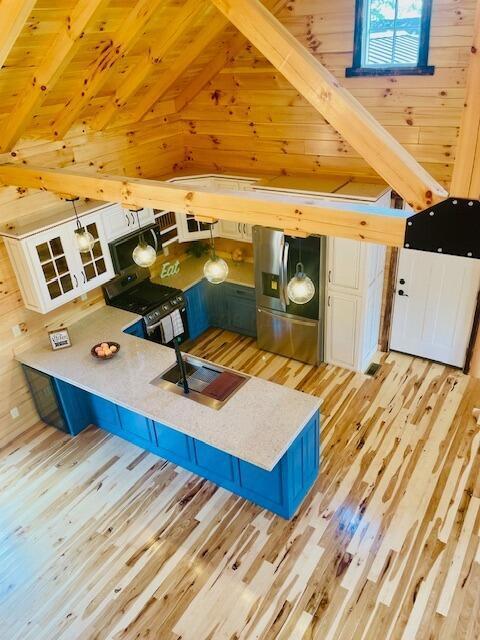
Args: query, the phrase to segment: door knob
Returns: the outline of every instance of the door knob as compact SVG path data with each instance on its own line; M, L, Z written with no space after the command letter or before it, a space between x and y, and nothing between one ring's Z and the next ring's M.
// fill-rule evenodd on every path
M398 292L399 295L402 296L408 297L408 294L405 293L403 289L399 289Z

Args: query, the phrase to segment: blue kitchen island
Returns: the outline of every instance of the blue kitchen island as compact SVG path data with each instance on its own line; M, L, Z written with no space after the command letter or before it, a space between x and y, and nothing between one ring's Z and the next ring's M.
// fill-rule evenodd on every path
M201 476L285 518L293 516L318 476L319 464L319 399L251 376L237 393L218 410L198 404L189 399L154 386L150 383L155 374L167 370L175 361L174 350L140 339L138 316L108 306L91 314L89 323L83 320L69 328L73 347L53 353L43 342L16 356L23 365L38 408L42 408L41 396L47 388L57 401L57 422L45 412L41 416L46 423L54 424L74 436L92 424ZM121 343L119 355L108 361L96 361L88 351L95 342L108 339Z

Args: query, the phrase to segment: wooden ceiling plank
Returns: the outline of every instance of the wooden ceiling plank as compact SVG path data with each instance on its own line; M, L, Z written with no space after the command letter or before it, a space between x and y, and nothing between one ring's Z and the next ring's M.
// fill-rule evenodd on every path
M186 87L181 92L175 99L176 110L179 112L185 108L222 69L230 65L234 59L248 42L248 40L241 32L237 32L225 45L222 49ZM288 0L266 0L265 5L275 16L287 5Z
M134 112L134 120L141 120L148 112L165 94L174 84L177 80L204 50L207 47L225 30L229 23L228 19L221 13L216 13L202 30L197 34L195 38L172 64L171 66L154 85L150 88L135 107Z
M61 30L48 50L42 63L35 71L25 90L21 93L18 101L4 126L0 140L0 152L5 152L11 150L30 123L33 116L70 62L79 49L87 25L101 13L108 3L108 0L79 0L68 17L62 25Z
M344 138L386 182L390 185L416 210L422 210L446 198L447 194L443 188L361 104L352 94L339 84L338 80L257 0L211 0L296 89Z
M204 4L198 0L188 0L178 12L175 17L166 27L162 33L159 42L146 54L144 59L141 63L134 66L118 87L113 98L110 98L91 123L91 127L96 130L101 130L108 126L117 113L140 88L147 77L163 59L165 55L175 44L190 26L193 19L204 8Z
M369 205L337 202L298 196L251 191L230 191L201 188L190 189L180 185L162 181L86 172L69 169L49 169L34 166L28 167L11 164L0 164L0 183L55 192L62 191L107 202L121 202L131 206L151 207L164 210L183 211L197 216L259 224L305 234L322 234L397 246L403 246L407 219L410 214L405 211Z
M480 0L477 0L477 6L474 27L474 36L470 51L466 83L465 105L463 111L450 189L450 193L454 196L479 199L480 195Z
M0 4L0 69L2 68L14 44L21 32L35 4L35 0L3 0Z
M90 67L79 88L79 93L72 96L52 123L55 138L63 138L67 132L80 115L83 109L102 87L114 66L125 54L143 33L148 22L156 11L162 0L139 0L136 4L111 40L105 44L95 61Z

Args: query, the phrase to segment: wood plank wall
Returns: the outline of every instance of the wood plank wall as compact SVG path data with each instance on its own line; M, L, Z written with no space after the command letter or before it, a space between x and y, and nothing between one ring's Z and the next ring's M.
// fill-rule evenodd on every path
M300 40L438 180L447 186L450 181L465 91L466 65L472 38L475 0L434 0L429 63L436 67L434 76L407 76L367 78L345 78L345 70L352 62L354 11L354 0L339 0L332 2L317 0L291 0L279 18ZM222 71L181 113L184 124L188 164L221 171L245 170L254 172L313 173L329 171L368 175L373 173L359 156L318 114L253 47L246 47L230 66Z
M134 176L154 177L174 171L181 166L183 151L182 138L175 120L160 118L133 127L109 129L106 133L89 133L77 128L64 141L54 142L41 140L25 141L9 156L0 156L4 162L7 158L22 163L43 164L47 166L77 166L83 169L99 170ZM46 331L62 325L67 326L93 310L104 304L101 289L91 291L86 301L76 300L46 315L39 314L25 309L4 245L0 238L0 447L6 435L14 431L19 432L37 420L36 414L20 368L13 358L14 350L27 347L29 342L46 335ZM0 222L29 213L34 209L40 212L58 204L59 200L56 196L44 192L19 190L12 187L0 189ZM19 324L23 330L20 337L13 337L12 328ZM20 412L20 416L13 420L9 411L16 406Z

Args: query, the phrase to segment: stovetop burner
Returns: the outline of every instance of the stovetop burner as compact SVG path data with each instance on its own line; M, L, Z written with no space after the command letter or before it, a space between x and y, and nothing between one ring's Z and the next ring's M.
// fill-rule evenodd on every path
M183 301L183 292L179 289L172 287L168 287L162 284L156 284L140 273L140 277L136 274L132 277L118 277L104 288L108 303L114 307L135 313L144 316L158 308L164 307L164 311L178 304Z

